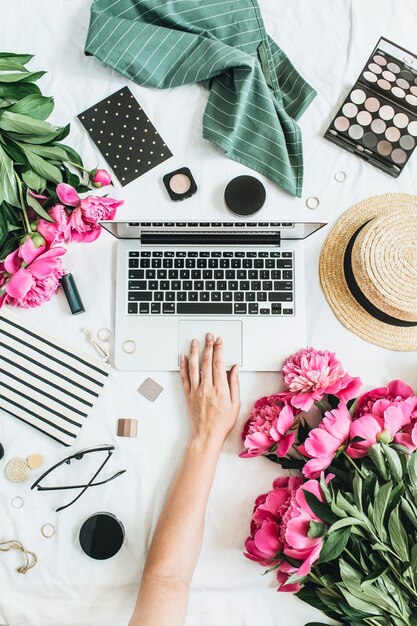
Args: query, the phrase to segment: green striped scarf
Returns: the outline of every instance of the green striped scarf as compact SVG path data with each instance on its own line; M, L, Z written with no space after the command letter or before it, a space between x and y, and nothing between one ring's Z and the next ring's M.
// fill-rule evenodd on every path
M302 143L301 132L296 122L316 94L300 75L276 43L267 35L259 8L255 0L94 0L91 11L91 18L85 52L96 57L125 76L141 85L163 89L202 81L209 89L209 96L203 119L203 137L221 147L229 157L261 173L293 195L301 196L303 173Z

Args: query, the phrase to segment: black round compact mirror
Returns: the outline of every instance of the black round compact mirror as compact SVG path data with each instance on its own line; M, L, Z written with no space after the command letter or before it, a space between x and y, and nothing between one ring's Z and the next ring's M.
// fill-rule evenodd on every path
M124 542L125 533L123 525L113 514L106 512L100 512L89 517L83 524L79 533L79 539L81 547L88 556L95 559L102 560L109 559L118 553Z
M231 180L226 187L224 196L226 205L230 212L239 217L248 217L254 214L260 210L264 204L266 196L266 192L262 182L252 176L246 175L241 175Z

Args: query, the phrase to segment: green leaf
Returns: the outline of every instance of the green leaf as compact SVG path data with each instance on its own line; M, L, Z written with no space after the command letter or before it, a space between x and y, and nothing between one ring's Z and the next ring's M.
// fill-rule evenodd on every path
M39 87L33 83L18 83L10 84L0 83L0 97L6 97L10 98L14 100L18 100L28 95L33 94L41 94Z
M26 200L28 205L36 212L38 216L44 219L49 222L54 222L54 220L45 210L38 201L38 200L31 195L27 189L26 196Z
M361 583L361 587L364 589L370 585L384 575L388 569L388 566L384 565L380 565L379 567L374 570L369 574L362 579Z
M417 577L417 543L415 544L414 544L411 550L411 566L414 577Z
M46 186L46 179L40 176L32 170L27 170L22 174L22 178L24 182L29 188L39 192L44 190Z
M359 510L363 512L362 497L362 479L358 473L356 472L354 476L352 484L353 486L353 491L355 503Z
M389 481L380 488L376 496L374 504L374 511L372 516L372 520L378 535L382 538L386 538L387 536L384 520L388 504L392 489L392 483L393 482Z
M5 151L12 160L14 162L14 166L19 165L27 165L27 161L24 152L13 142L8 142L3 144L3 147Z
M401 481L403 474L401 462L397 452L385 444L381 444L383 449L389 465L390 471L394 479L397 483Z
M69 161L70 161L76 164L80 167L83 167L83 162L80 156L74 149L69 146L62 144L61 143L61 147L66 153Z
M351 527L346 527L335 531L330 534L324 543L324 544L320 553L320 557L318 563L320 564L337 559L345 548L350 537L351 531Z
M5 133L9 138L19 142L23 141L27 143L38 145L46 144L56 139L57 135L57 131L52 131L54 132L46 133L43 135L35 135L25 134L23 135L18 133L10 132Z
M370 448L369 452L369 456L379 473L385 480L389 479L388 473L387 471L385 458L382 449L381 444L375 444Z
M412 505L409 501L402 497L401 500L401 506L405 514L414 527L417 529L417 516L414 505L413 503Z
M27 63L32 59L34 55L28 54L23 54L8 52L0 52L0 59L8 59L23 64L23 65Z
M322 502L312 493L304 489L303 490L307 503L313 512L322 520L326 522L331 523L335 522L338 518L331 510L328 504Z
M363 523L362 521L357 519L358 518L350 517L345 517L347 518L340 519L331 526L328 530L329 533L331 533L340 529L340 528L349 527L357 525L362 525Z
M356 506L347 500L339 490L336 497L336 503L339 508L343 510L351 516L366 522L368 521L365 514L358 510Z
M399 511L400 507L398 504L390 516L388 522L388 530L391 544L398 556L400 560L406 562L410 561L410 556L408 546L408 538L401 521Z
M25 146L24 141L18 144L23 148L29 149L32 152L44 158L55 160L61 162L66 159L66 154L64 150L58 146L53 146L35 145Z
M309 527L308 536L310 538L316 538L321 537L325 534L326 530L326 528L324 524L319 522L316 522L312 520L310 523Z
M23 148L25 153L28 161L32 169L40 176L46 179L46 181L50 181L56 184L62 183L62 176L60 170L55 166L50 163L27 148Z
M57 134L60 129L53 126L47 122L16 113L5 111L0 118L0 127L2 130L21 134L36 135L43 135L53 133Z
M415 452L414 452L411 457L409 462L408 469L408 479L409 483L413 490L417 491L417 453Z
M9 72L14 70L16 71L23 72L27 72L26 68L19 62L15 59L7 58L9 59L1 58L0 59L0 72L5 72L3 71Z
M56 142L61 141L68 136L68 135L70 131L70 124L67 124L66 126L60 129L58 129L58 133L55 139Z
M10 107L9 111L20 114L29 116L41 120L46 120L52 112L54 107L54 102L52 97L46 97L34 94L35 95L29 95L23 98Z
M4 200L14 206L20 206L16 179L12 161L0 145L0 205Z
M47 73L44 70L39 72L20 72L16 73L0 74L0 83L13 83L21 81L24 82L34 82Z

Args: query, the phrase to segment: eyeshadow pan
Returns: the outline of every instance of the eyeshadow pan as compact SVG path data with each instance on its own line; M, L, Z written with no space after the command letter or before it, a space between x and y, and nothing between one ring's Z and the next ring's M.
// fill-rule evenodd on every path
M376 112L379 108L380 107L380 103L378 99L374 97L369 97L365 102L365 107L368 111L372 112Z
M403 70L401 73L401 77L408 81L412 82L414 77L414 75L408 70Z
M387 64L387 69L391 72L398 73L402 70L401 69L397 64L391 62Z
M390 90L391 89L391 85L387 80L383 79L379 79L377 82L378 86L382 89L386 90Z
M412 121L408 126L407 131L408 129L408 133L414 137L417 137L417 121Z
M409 119L407 115L403 113L398 113L394 116L393 121L394 123L397 128L404 128L408 125L409 121Z
M404 150L400 148L397 148L392 151L391 156L392 160L396 163L398 164L402 164L406 162L407 158L407 154Z
M391 82L394 82L396 78L395 74L390 71L383 71L382 74L383 78Z
M414 148L415 144L415 140L409 135L405 135L400 138L400 139L399 143L402 148L406 150L411 150Z
M364 133L363 127L357 124L354 124L349 128L348 133L352 139L356 140L361 139Z
M406 97L407 102L412 105L415 106L417 105L417 97L413 95L409 94L407 94Z
M368 66L369 70L375 73L376 74L380 74L382 71L382 67L381 69L380 65L374 63L370 63Z
M358 113L357 118L358 123L362 126L367 126L371 123L372 119L372 115L367 111L362 111Z
M342 111L343 113L346 117L351 118L355 117L358 111L358 106L357 108L356 104L351 103L347 103L343 106Z
M366 147L370 148L374 148L377 144L378 140L377 136L373 133L369 132L367 132L364 136L362 140Z
M374 62L382 66L385 66L387 63L386 59L381 55L375 55L373 58Z
M337 130L342 132L346 131L349 127L350 124L348 119L346 117L340 116L334 120L334 125Z
M407 89L410 88L410 84L408 81L403 78L399 78L396 82L399 87L403 89Z
M387 129L385 133L385 137L390 141L392 142L396 142L400 139L401 134L400 130L396 127L392 126Z
M378 143L377 148L378 152L383 156L389 156L391 153L392 149L392 145L389 141L385 140L383 140Z
M369 71L365 71L363 74L364 78L369 82L376 82L377 80L377 76L373 73Z
M417 96L417 86L414 86L414 85L410 87L410 90L412 94Z
M170 180L169 185L172 190L177 194L182 194L186 193L189 189L191 185L191 180L184 174L180 173L174 175Z
M380 108L379 112L379 116L384 120L388 120L392 119L395 113L395 112L392 106L388 105L384 105Z
M371 126L372 131L377 134L381 134L385 131L386 127L386 122L379 118L377 118L372 121Z
M392 89L392 94L399 98L404 98L405 96L406 95L404 90L397 86L394 86Z
M351 101L356 104L361 104L365 101L366 97L366 95L364 91L360 89L356 89L351 92L350 97Z

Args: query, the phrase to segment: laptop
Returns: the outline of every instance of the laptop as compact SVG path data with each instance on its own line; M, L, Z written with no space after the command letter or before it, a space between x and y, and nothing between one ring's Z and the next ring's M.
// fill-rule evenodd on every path
M302 240L323 227L325 223L301 222L158 222L102 221L101 225L119 240L117 248L114 358L116 368L123 370L178 370L180 354L188 354L191 339L198 338L202 349L206 332L224 339L225 361L228 368L236 363L242 371L278 371L285 357L305 345L304 260Z

